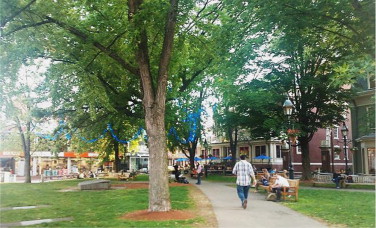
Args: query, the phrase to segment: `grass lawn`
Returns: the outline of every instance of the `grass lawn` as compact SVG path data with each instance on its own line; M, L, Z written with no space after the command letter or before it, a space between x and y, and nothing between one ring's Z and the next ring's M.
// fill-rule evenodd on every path
M335 225L344 224L349 227L375 227L375 193L368 191L351 191L351 189L358 189L375 190L375 185L353 185L349 186L347 191L334 189L334 184L328 184L330 183L317 186L318 187L324 187L329 189L315 188L299 188L299 202L283 202L284 205L304 214L324 220L329 223ZM229 183L235 187L236 177L232 176L209 175L206 181L217 181ZM301 186L312 187L313 183L301 182Z
M375 193L371 192L347 191L332 189L299 189L299 200L297 203L293 202L283 202L284 205L304 214L322 219L331 224L344 224L348 227L375 227Z
M224 182L235 183L236 181L236 176L232 176L216 175L209 175L203 180L218 182Z
M77 184L84 180L70 180L66 181L62 181L28 184L21 183L0 185L0 207L34 206L49 205L45 207L23 210L13 210L1 211L0 216L1 223L7 223L32 220L71 217L75 220L50 223L40 224L35 226L42 227L147 227L193 227L193 224L200 222L201 218L178 221L165 221L161 222L157 221L132 221L120 219L121 216L128 212L139 210L144 210L148 208L148 189L121 189L101 191L75 191L61 192L59 190L77 187ZM186 186L170 187L172 209L194 209L194 205L189 198L189 190ZM137 179L146 180L147 178L141 176ZM112 180L112 185L118 181Z

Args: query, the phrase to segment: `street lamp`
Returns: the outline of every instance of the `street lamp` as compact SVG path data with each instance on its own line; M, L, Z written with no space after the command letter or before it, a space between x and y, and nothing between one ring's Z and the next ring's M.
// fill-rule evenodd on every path
M290 127L290 118L292 114L294 106L292 102L291 102L288 97L287 100L284 102L283 107L284 115L288 117L288 124ZM292 163L292 155L291 146L297 146L295 145L291 145L290 137L288 135L289 153L289 169L288 167L289 175L289 179L294 179L294 169ZM290 130L289 128L288 133Z
M345 162L345 166L346 174L348 174L348 166L347 149L347 135L349 130L348 129L345 123L344 121L341 130L344 142L344 148Z
M205 164L207 164L207 159L208 145L206 138L204 142L205 154Z
M284 103L283 105L283 109L285 116L287 116L290 120L290 118L292 114L294 105L293 104L289 99L288 97L287 99Z

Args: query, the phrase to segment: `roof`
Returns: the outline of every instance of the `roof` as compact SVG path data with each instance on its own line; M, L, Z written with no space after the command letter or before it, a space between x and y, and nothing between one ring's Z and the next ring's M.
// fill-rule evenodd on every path
M375 133L370 133L372 134L365 135L357 139L355 140L359 142L366 141L375 141Z

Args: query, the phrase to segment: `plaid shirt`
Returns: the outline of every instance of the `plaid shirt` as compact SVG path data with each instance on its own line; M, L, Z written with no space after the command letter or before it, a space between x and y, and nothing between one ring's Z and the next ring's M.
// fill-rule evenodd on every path
M254 175L254 173L252 165L248 162L244 160L240 160L242 161L237 162L234 167L232 173L236 175L237 175L237 179L236 184L242 186L246 186L250 185L250 180L251 182L250 176L253 175Z

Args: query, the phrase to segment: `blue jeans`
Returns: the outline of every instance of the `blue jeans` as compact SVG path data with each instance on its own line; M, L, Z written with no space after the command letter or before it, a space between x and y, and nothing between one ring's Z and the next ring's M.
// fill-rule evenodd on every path
M244 200L248 198L248 194L250 187L250 185L246 186L243 186L237 185L237 193L242 203L243 203Z
M201 175L199 174L197 174L197 183L195 184L201 184Z
M333 181L336 185L336 189L337 188L341 187L339 186L340 184L340 178L336 177L338 178L333 178L332 182Z

